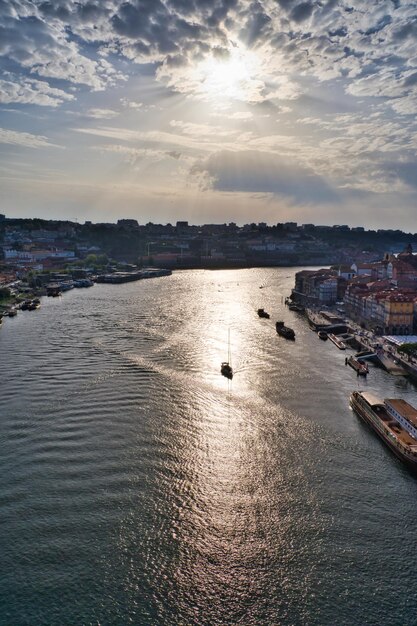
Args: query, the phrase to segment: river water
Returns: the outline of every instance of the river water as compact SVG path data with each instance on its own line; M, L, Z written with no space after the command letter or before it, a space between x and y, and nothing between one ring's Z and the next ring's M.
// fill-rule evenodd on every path
M222 625L333 626L337 625L414 626L417 622L417 481L349 408L349 393L363 387L386 397L403 397L417 406L416 388L404 378L396 378L372 367L366 382L344 365L345 354L329 342L320 341L300 315L288 311L283 302L294 283L294 268L178 272L169 277L121 285L101 285L43 300L42 309L5 320L0 331L0 523L0 623L6 625ZM296 330L296 342L289 342L275 334L275 320L283 319ZM230 382L219 374L220 363L227 358L229 329L234 379ZM270 321L257 318L256 308L263 307L272 315Z

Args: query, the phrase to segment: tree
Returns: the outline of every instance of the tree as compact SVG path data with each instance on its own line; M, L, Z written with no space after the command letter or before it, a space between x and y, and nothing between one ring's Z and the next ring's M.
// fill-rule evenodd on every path
M0 287L0 299L5 299L10 298L11 294L10 289L6 287Z
M405 343L398 347L398 352L406 354L408 356L417 356L417 343Z

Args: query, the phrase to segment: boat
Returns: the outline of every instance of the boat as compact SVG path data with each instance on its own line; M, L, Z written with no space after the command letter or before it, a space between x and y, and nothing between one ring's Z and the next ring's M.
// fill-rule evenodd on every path
M74 282L71 278L70 280L62 281L59 283L59 287L61 291L68 291L74 288Z
M356 372L358 376L364 376L366 377L369 372L369 371L368 367L366 363L362 362L354 356L350 356L350 357L345 359L345 364L348 365L353 368Z
M281 336L287 339L294 340L295 338L295 332L292 328L285 326L284 322L282 321L277 321L276 324L276 332Z
M266 312L263 308L259 308L257 311L257 313L259 317L269 319L270 317L269 313Z
M221 374L227 378L231 380L233 377L233 370L231 366L228 362L223 362L221 365Z
M86 288L90 287L94 285L94 283L91 279L87 278L83 278L75 280L74 281L74 286L77 288Z
M340 339L335 335L331 333L328 333L328 338L341 350L345 350L346 348L346 344Z
M231 364L231 360L230 339L230 331L229 329L228 338L228 361L222 362L220 370L222 375L230 380L233 378L233 370Z
M8 317L13 317L17 315L17 310L13 307L14 308L10 308L7 313Z
M350 405L357 415L363 419L379 436L395 454L413 470L417 472L417 409L403 399L380 399L370 392L354 391L350 397Z
M28 305L28 310L31 311L36 310L40 308L40 303L39 303L34 300Z
M325 331L321 330L319 331L318 332L318 336L321 340L325 340L324 341L328 339L328 335Z
M304 313L305 311L305 307L296 303L289 303L288 306L289 310L301 313Z
M57 297L61 295L61 290L59 284L55 283L56 284L50 284L46 286L47 294L47 296L53 297Z

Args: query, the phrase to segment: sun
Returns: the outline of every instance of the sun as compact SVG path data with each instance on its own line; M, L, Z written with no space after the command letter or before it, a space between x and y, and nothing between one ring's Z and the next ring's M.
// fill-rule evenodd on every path
M198 82L198 94L210 100L236 100L250 102L258 100L260 91L264 83L257 78L257 73L259 69L259 60L254 52L234 46L229 52L226 58L218 58L213 55L200 63L196 70L196 78Z

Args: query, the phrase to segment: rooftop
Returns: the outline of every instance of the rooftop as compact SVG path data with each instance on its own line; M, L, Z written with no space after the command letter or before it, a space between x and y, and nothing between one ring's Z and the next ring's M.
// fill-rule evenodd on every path
M385 402L388 407L390 407L398 413L403 417L415 427L417 427L417 410L410 404L406 401L402 399L386 399Z

